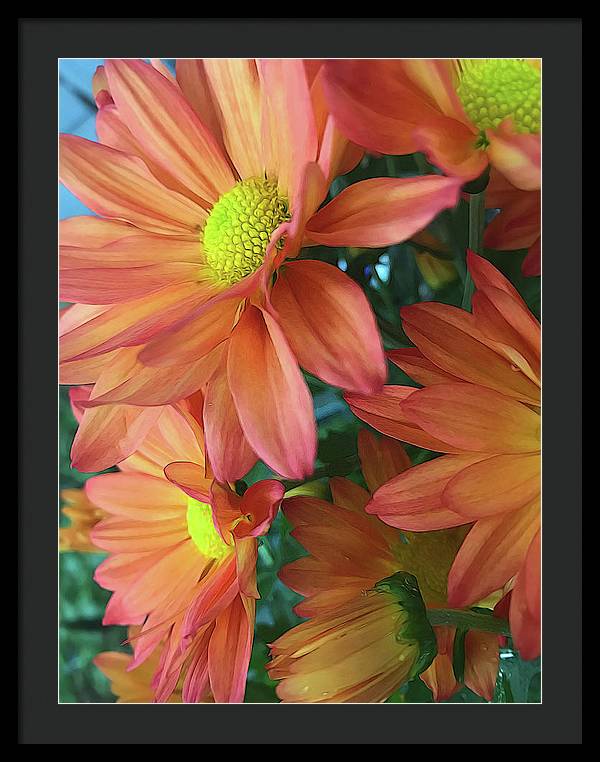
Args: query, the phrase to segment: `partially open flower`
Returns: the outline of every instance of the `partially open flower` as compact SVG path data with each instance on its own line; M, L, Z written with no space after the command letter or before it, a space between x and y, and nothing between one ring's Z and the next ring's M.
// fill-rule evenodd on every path
M299 616L309 617L310 621L288 632L273 645L273 656L281 649L286 658L275 658L269 668L271 676L285 678L277 691L286 701L290 690L296 691L299 683L286 681L302 669L305 685L314 678L329 683L339 679L340 666L334 658L329 664L322 661L323 674L309 675L297 660L304 647L310 647L313 636L321 636L323 628L332 626L341 646L352 641L345 641L345 629L357 626L353 619L336 619L350 606L362 609L365 594L377 587L381 580L389 578L401 579L395 574L400 570L417 579L424 603L429 608L447 607L447 575L468 528L464 527L434 532L401 532L388 526L364 510L371 496L381 485L402 473L411 473L410 461L401 444L387 437L378 438L365 430L359 432L358 447L364 477L370 492L348 479L337 477L330 480L333 504L309 495L288 496L283 502L283 512L293 528L291 535L311 554L284 566L280 572L281 579L289 587L305 597L294 609ZM492 700L498 667L498 637L488 633L470 631L465 642L464 684L488 700ZM437 653L430 666L424 665L420 677L431 689L435 701L447 699L461 687L461 680L454 675L452 657L455 628L436 625L434 632L438 642ZM405 682L409 673L399 669L380 674L374 651L364 691L336 693L335 701L383 701ZM294 692L294 701L309 700Z
M330 614L322 614L286 633L271 646L273 659L269 666L270 677L282 680L277 689L279 697L285 702L327 703L332 702L382 702L397 687L421 672L430 664L436 653L435 635L427 619L425 609L416 580L412 575L401 573L380 581L374 588L358 596Z

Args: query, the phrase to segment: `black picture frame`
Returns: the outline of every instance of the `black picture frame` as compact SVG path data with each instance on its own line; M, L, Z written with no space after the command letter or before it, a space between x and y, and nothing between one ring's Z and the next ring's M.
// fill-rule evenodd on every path
M19 436L19 743L253 744L580 743L582 658L581 629L581 403L582 305L581 185L581 19L45 19L19 18L19 271L18 362ZM539 57L543 58L543 366L543 703L539 705L383 705L379 706L207 705L59 705L57 683L57 529L56 525L58 425L56 313L57 305L57 59L68 57L162 57L504 57Z

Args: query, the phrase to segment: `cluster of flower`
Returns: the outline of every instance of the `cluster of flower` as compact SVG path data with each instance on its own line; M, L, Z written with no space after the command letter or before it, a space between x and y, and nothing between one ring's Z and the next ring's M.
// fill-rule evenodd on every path
M494 693L501 639L509 635L523 659L535 658L540 652L540 326L513 285L484 257L469 251L465 260L473 293L467 309L427 301L402 308L403 330L415 346L385 351L373 311L361 287L340 268L310 257L311 246L382 248L420 236L434 218L486 184L486 205L501 210L484 231L483 246L502 250L527 249L524 274L540 273L540 67L530 60L185 60L178 61L175 74L160 61L107 60L93 78L98 142L62 134L60 146L61 181L95 214L61 222L60 298L70 304L60 316L61 383L67 384L79 426L72 448L72 466L83 472L118 471L91 477L83 490L65 493L72 525L61 531L63 549L106 551L94 579L112 593L103 623L128 626L133 654L101 653L96 659L122 701L241 702L244 694L254 634L258 545L280 508L308 555L282 568L281 580L304 597L296 612L308 619L273 642L268 670L282 702L380 702L418 675L442 701L464 684L489 701ZM314 472L317 443L313 401L302 370L341 390L353 414L383 436L362 428L357 441L364 485L336 476L327 483L331 501L309 493L286 495L285 479L305 483ZM429 170L425 175L365 179L331 195L331 182L357 166L366 152L378 155L425 154ZM258 459L280 477L239 486ZM413 466L400 441L443 455ZM389 360L418 385L386 385ZM458 640L462 643L463 669L455 669Z

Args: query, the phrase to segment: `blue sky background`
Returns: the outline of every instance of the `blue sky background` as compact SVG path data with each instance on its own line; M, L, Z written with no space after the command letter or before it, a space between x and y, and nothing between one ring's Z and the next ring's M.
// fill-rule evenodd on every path
M96 140L95 119L95 110L93 106L92 87L92 78L97 66L103 63L103 59L67 59L59 61L59 131L81 136L92 140ZM61 219L81 214L90 214L89 210L64 187L60 184L59 197L59 215ZM84 99L89 99L87 104Z

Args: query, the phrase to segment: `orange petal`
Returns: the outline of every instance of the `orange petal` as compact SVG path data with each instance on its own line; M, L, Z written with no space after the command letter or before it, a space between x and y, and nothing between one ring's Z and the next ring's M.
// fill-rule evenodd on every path
M385 352L388 359L418 383L422 385L429 385L437 383L445 383L460 380L454 376L440 369L424 356L418 348L410 347L392 350Z
M394 477L376 490L366 510L377 515L389 524L404 528L403 521L406 515L437 512L446 507L442 498L443 491L449 481L464 469L483 457L479 455L446 455L415 466ZM467 519L457 514L458 523L466 523Z
M167 235L179 235L197 232L206 217L205 211L191 200L162 186L152 175L140 159L105 146L73 135L60 135L60 179L66 187L94 212L106 217L126 220L147 231Z
M496 130L487 130L486 133L489 144L487 151L490 163L503 174L510 183L519 189L529 191L538 190L541 186L541 143L539 135L529 134L521 134L514 131L511 119L505 119Z
M528 660L539 656L541 649L541 533L537 532L528 549L524 564L518 575L512 593L509 613L512 636L521 657Z
M499 665L499 640L498 636L488 632L473 630L469 630L465 637L465 656L464 679L465 685L478 695L482 697L489 702L493 701Z
M197 241L186 241L173 237L145 235L127 235L108 242L98 247L88 244L73 246L62 244L60 251L60 287L61 299L101 305L130 300L155 292L166 286L187 282L197 282L201 266L199 245Z
M432 363L446 372L460 379L488 387L533 404L539 404L539 386L519 370L497 342L485 336L479 328L473 315L452 306L433 302L412 305L401 309L404 330L419 349Z
M100 143L125 153L142 159L154 177L165 187L187 197L203 209L207 206L207 202L185 186L163 167L159 165L149 157L121 118L117 109L112 100L98 111L96 118L96 130Z
M118 240L135 236L148 236L147 232L122 221L105 219L94 216L76 216L59 221L59 238L61 247L76 247L86 249L99 249ZM169 240L160 236L161 241Z
M411 443L422 448L440 452L459 452L460 448L453 447L426 432L412 421L403 412L400 404L417 391L415 387L389 385L385 387L380 393L371 395L362 395L347 393L343 396L354 414L380 432L395 439Z
M197 283L197 265L182 262L126 268L96 267L89 268L85 267L63 269L60 278L60 299L66 301L105 305L133 300L159 291L163 288L188 283Z
M280 474L300 480L312 473L316 449L316 435L312 400L292 352L280 328L270 315L253 306L247 306L232 334L229 344L228 363L229 384L242 427L249 443L256 453Z
M462 122L468 121L461 102L457 94L455 62L451 59L407 59L402 61L402 66L407 76L425 93L433 100L443 115L455 118Z
M225 154L221 124L213 94L209 85L205 67L204 59L176 59L176 75L177 81L186 99L196 113L203 125L207 127Z
M258 544L256 540L253 536L248 536L235 542L237 575L240 592L249 597L256 599L260 598L259 592L257 587L256 570L256 566L258 554Z
M529 192L513 189L512 194L507 194L495 204L486 198L486 206L496 206L500 208L499 212L485 229L484 238L485 247L502 250L512 250L528 248L540 237L541 215L541 194L537 192Z
M230 605L234 599L238 597L239 590L236 559L233 553L227 556L205 576L200 580L193 601L186 612L182 625L182 645L186 645L188 640L196 635L202 627L210 623Z
M270 479L257 482L249 487L242 497L241 510L248 521L242 522L233 530L236 538L242 538L248 535L256 537L266 534L278 510L284 495L285 487L281 482Z
M160 408L147 408L119 405L107 405L97 408L86 410L82 418L71 448L71 466L84 473L102 471L117 464L135 451L148 431L154 424L161 412Z
M360 429L358 436L358 450L362 471L370 491L373 492L394 477L403 472L411 466L411 461L403 447L400 443L387 437L378 438L373 434L365 429Z
M204 59L204 68L218 111L222 132L227 150L238 173L242 179L261 176L264 172L264 163L262 155L260 112L260 92L257 68L254 59Z
M120 464L120 471L140 472L157 476L164 480L164 469L166 465L178 459L196 463L204 463L204 445L202 433L194 422L191 416L181 409L184 405L176 407L166 406L156 424L147 435L135 454Z
M417 149L423 152L431 163L450 176L459 178L462 183L480 177L489 162L485 152L475 147L476 135L465 125L453 119L447 119L433 127L422 126L415 129L414 138Z
M288 263L281 268L271 298L278 320L300 365L314 375L333 385L361 393L379 392L385 382L387 373L382 345L372 311L360 287L338 269L326 263L306 260Z
M285 197L293 197L300 184L301 176L307 163L317 161L318 138L309 88L303 61L299 59L269 59L258 61L258 69L261 85L263 116L264 121L262 127L264 146L263 151L266 161L266 171L277 178L279 187Z
M471 251L467 251L467 266L481 297L483 295L494 311L489 308L483 313L482 304L473 309L478 325L486 335L513 346L529 359L533 356L532 362L540 358L540 325L514 287L490 262ZM511 332L506 328L513 328Z
M203 414L204 427L209 458L217 480L222 482L238 480L249 471L258 458L247 441L240 423L229 387L225 368L221 367L209 381L206 392Z
M376 152L395 154L408 154L417 150L413 136L415 125L436 124L442 115L426 92L419 90L407 75L402 61L386 60L327 60L324 66L324 88L328 104L341 131L357 144Z
M185 283L165 287L160 292L117 304L61 336L61 356L64 360L81 359L105 353L119 347L140 345L156 334L172 325L191 311L205 298L197 283Z
M420 678L432 691L434 701L444 701L450 698L460 687L454 674L453 665L453 647L455 632L455 628L447 627L435 627L434 631L437 639L437 655L428 669L421 673Z
M539 527L540 517L539 500L530 505L513 512L477 521L465 539L457 555L448 577L448 602L451 607L460 607L471 605L504 586L519 570L523 564L530 544Z
M119 402L125 404L137 404L150 406L177 403L195 393L206 384L222 361L223 349L218 345L214 350L197 362L163 368L155 368L143 366L136 357L135 363L121 376L113 375L110 388L91 399L87 406L101 405L110 402ZM117 364L114 362L105 364L107 380ZM111 355L101 355L106 357Z
M346 478L340 477L334 477L330 479L330 486L333 502L339 506L362 514L369 499L369 493L359 485Z
M515 510L529 504L539 495L541 486L540 473L540 457L538 453L526 455L500 455L482 460L466 467L450 480L443 492L442 501L445 506L469 519L482 518L495 514Z
M494 288L487 288L483 291L477 291L472 297L472 309L478 326L483 333L504 347L504 353L513 359L516 367L536 385L540 386L540 327L529 313L521 309L506 293ZM513 319L507 319L509 314Z
M234 319L239 306L239 299L234 298L207 303L200 316L188 321L183 321L173 325L170 330L164 332L140 352L140 362L151 367L166 367L191 363L205 356L219 344L230 336L234 323Z
M209 643L209 670L211 687L216 703L239 703L243 701L254 632L255 605L254 599L238 596L226 610L217 618L214 631Z
M181 519L185 526L185 510L187 500L180 490L163 478L141 473L109 473L93 477L86 482L85 492L91 502L108 513L127 519L155 521Z
M312 241L330 246L353 246L380 247L404 241L423 228L444 209L454 207L458 201L460 185L455 179L434 175L405 178L374 178L355 183L347 187L308 221L306 234Z
M211 503L211 492L212 480L205 477L205 469L199 464L187 462L172 462L165 467L164 472L167 479L178 487L195 500L205 503Z
M540 416L525 405L489 389L471 384L440 384L418 390L402 403L402 409L407 418L423 428L433 436L438 437L452 446L473 452L501 454L538 452L540 448Z
M208 203L213 204L234 185L236 180L216 140L210 132L200 121L178 87L145 62L137 60L119 60L109 59L106 63L106 70L113 98L123 120L149 157L182 184Z
M165 550L188 540L189 536L185 515L182 510L181 520L177 522L169 519L165 520L155 520L151 523L112 517L102 520L93 531L94 541L97 546L110 553L130 553L135 546L135 552L151 552ZM133 545L132 537L136 538Z
M401 528L406 531L419 532L428 532L451 528L463 525L466 519L455 512L445 509L441 509L424 513L412 514L408 514L396 517L392 515L382 515L380 518L391 526L395 526L394 521L401 523Z
M59 383L69 385L81 385L94 384L102 372L106 364L110 364L121 350L117 349L110 353L98 357L61 363L59 367Z

